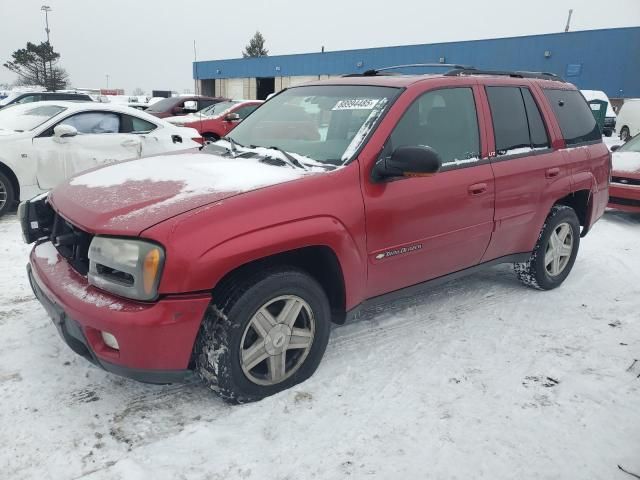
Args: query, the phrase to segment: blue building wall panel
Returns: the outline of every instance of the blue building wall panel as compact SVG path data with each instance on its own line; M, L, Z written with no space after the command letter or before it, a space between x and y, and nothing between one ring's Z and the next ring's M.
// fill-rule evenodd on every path
M560 75L583 89L603 90L611 97L640 97L640 27L620 28L470 41L386 47L328 52L273 56L257 58L204 61L193 64L193 78L200 79L298 76L353 73L388 66L413 63L437 63L442 56L447 63L472 65L484 69L545 71ZM438 72L433 69L408 69L406 73ZM545 52L549 52L551 56L545 58Z

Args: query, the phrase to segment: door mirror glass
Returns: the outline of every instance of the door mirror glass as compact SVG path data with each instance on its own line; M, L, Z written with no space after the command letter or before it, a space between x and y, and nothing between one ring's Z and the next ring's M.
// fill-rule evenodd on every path
M429 176L434 174L441 168L441 159L438 153L430 147L426 146L402 146L395 149L391 155L378 161L373 171L373 180L380 181L386 178L397 177Z
M237 113L229 113L224 116L224 120L228 122L235 122L240 121L240 115Z
M54 137L59 138L67 138L77 136L78 132L76 128L70 125L66 124L58 124L54 129Z

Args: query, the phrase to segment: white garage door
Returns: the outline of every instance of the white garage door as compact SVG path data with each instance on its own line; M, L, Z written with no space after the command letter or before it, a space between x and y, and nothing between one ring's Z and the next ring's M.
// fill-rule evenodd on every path
M240 99L244 98L244 84L242 78L232 78L227 80L226 96L231 99Z

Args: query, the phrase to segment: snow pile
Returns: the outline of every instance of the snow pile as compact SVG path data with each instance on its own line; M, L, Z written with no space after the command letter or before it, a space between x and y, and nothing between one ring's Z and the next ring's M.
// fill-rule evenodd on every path
M75 284L66 284L62 286L66 291L82 301L96 305L98 307L107 307L112 310L123 310L123 304L106 295L101 293L100 291L89 286L79 286ZM93 288L94 292L88 291Z
M59 254L57 250L51 242L46 242L40 244L36 247L35 252L36 257L47 260L47 264L50 266L56 265L59 261Z
M629 172L640 173L640 152L614 152L612 160L613 166L613 170L619 172Z
M326 355L314 376L301 385L255 404L229 407L200 385L146 385L103 372L72 352L59 337L50 319L31 293L24 269L28 248L21 242L19 224L14 215L0 220L0 441L0 463L3 479L84 479L88 480L135 479L345 479L626 479L616 465L640 474L640 414L640 361L640 320L639 315L640 217L610 211L580 243L580 251L573 272L561 288L546 293L522 287L509 266L498 267L430 289L427 293L367 312L360 321L333 329Z

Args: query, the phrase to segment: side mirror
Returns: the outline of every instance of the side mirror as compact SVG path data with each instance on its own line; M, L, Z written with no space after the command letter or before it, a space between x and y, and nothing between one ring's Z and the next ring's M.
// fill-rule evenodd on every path
M372 179L377 182L382 181L387 178L396 177L429 176L434 174L441 168L441 160L439 155L433 148L426 146L402 146L395 149L392 154L388 157L380 159L376 164L372 172Z
M53 131L54 133L54 137L59 138L68 138L76 136L78 132L76 128L70 125L62 124L58 124L60 125L55 126Z
M228 122L235 122L240 121L240 117L239 114L235 113L229 113L224 116L224 120Z
M621 146L622 145L614 145L610 147L610 151L613 152L617 151Z

